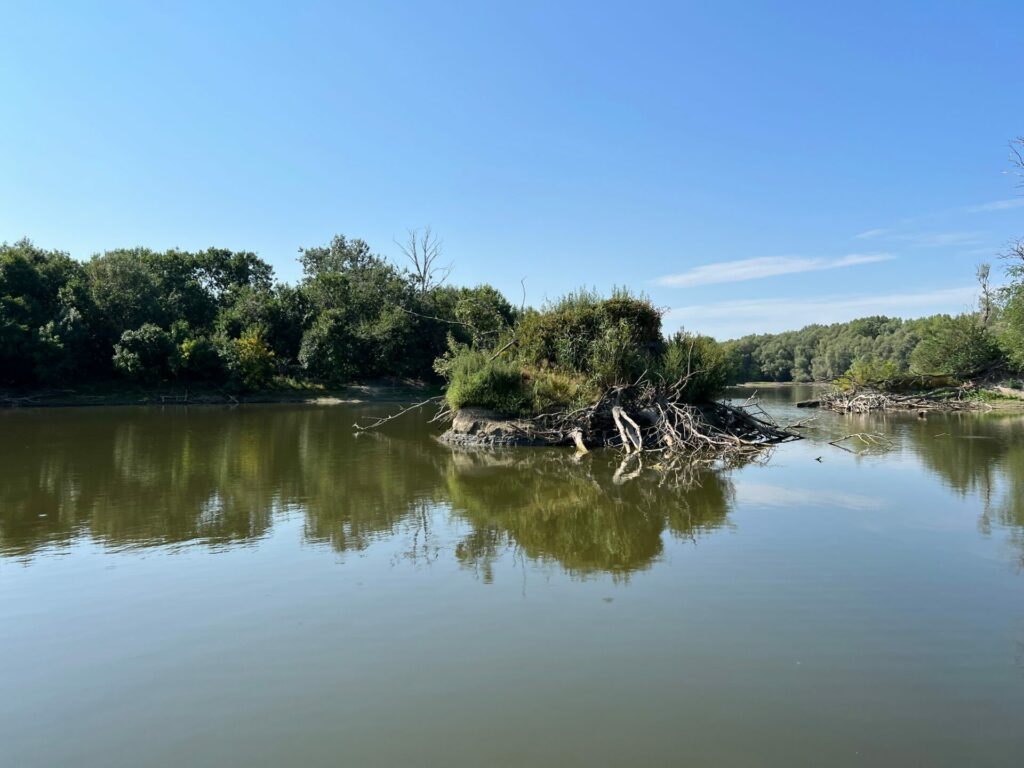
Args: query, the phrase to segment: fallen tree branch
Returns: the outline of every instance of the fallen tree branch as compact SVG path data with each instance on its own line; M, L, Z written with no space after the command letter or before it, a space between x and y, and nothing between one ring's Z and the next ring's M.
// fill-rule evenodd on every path
M397 412L388 416L379 418L369 425L363 426L357 422L352 425L357 431L362 432L374 429L384 424L405 414L423 407L429 404L443 399L444 395L439 395L426 400L404 408Z

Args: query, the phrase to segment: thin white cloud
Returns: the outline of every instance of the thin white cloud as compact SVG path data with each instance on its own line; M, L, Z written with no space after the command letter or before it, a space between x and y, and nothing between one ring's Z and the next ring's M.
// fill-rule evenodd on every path
M956 231L954 232L925 232L894 235L893 239L905 242L915 247L930 248L934 247L975 246L985 244L987 233L974 231Z
M962 256L973 257L983 256L981 257L993 257L997 255L997 249L990 246L986 247L976 248L963 252Z
M873 229L869 229L854 236L855 239L873 239L887 234L892 231L888 228L877 228Z
M1024 197L992 201L984 204L966 207L966 211L970 213L977 213L1007 210L1024 207Z
M917 317L938 313L959 313L971 307L975 301L977 287L970 285L922 292L875 295L836 295L832 296L738 300L685 306L671 309L665 314L666 330L675 330L680 326L721 339L733 338L752 333L773 333L797 329L810 324L828 324L848 321L858 317L877 315Z
M891 260L893 255L885 253L853 254L837 258L763 257L702 265L681 273L662 276L656 279L658 286L685 287L746 281L781 275L834 269Z

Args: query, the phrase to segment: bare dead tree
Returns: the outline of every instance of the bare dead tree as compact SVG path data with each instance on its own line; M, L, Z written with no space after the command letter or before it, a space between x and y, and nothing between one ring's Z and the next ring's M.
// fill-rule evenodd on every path
M1010 245L1006 252L1004 252L1000 257L1009 262L1006 268L1007 273L1015 278L1020 278L1024 277L1024 239L1020 239Z
M1019 136L1012 140L1009 145L1011 153L1011 162L1015 168L1015 173L1022 177L1021 186L1024 186L1024 136Z
M988 327L992 313L994 297L990 284L990 266L987 262L978 265L976 272L976 276L978 281L981 293L979 299L979 314L981 323L983 327Z
M429 225L420 230L408 230L406 243L395 241L411 265L414 281L420 292L424 293L446 281L453 268L452 264L443 265L438 262L443 252L443 242L432 231Z

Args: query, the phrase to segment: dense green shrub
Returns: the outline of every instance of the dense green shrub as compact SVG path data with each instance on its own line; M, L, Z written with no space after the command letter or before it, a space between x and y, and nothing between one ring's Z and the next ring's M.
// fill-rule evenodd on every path
M603 324L600 332L589 345L590 355L583 370L589 371L595 383L602 388L633 383L648 367L648 356L644 354L644 348L639 346L636 341L637 334L627 319L621 319L614 323Z
M852 390L867 387L879 389L890 389L897 381L907 377L892 360L857 359L843 375L835 380L838 387L847 390Z
M134 330L124 331L118 343L114 345L113 363L116 370L132 379L147 383L152 383L170 378L178 369L178 349L167 331L152 323L147 323Z
M1001 362L1002 356L998 343L990 331L981 324L976 316L967 314L954 317L943 316L936 320L929 333L925 334L911 356L911 370L916 373L969 377L991 370Z
M719 397L729 381L731 374L730 360L723 346L710 337L690 334L680 331L668 339L665 351L654 370L670 386L678 382L684 382L679 390L681 398L689 402L705 402Z
M179 344L179 357L180 361L179 376L185 380L200 382L216 382L222 380L226 371L224 363L217 346L213 341L205 337L198 338L187 338Z
M608 300L594 292L582 290L570 294L540 311L529 311L521 319L516 330L520 358L529 366L548 365L571 371L594 375L604 383L623 382L643 372L642 360L661 351L661 315L647 299L634 297L624 291L618 291Z
M0 244L0 385L30 385L38 380L53 381L72 375L71 370L87 359L82 350L83 337L77 331L81 325L81 317L73 305L74 287L82 280L82 267L65 253L39 249L26 239L12 245Z
M466 406L486 408L507 415L519 415L531 411L531 400L526 390L523 372L517 364L501 359L492 359L492 354L468 348L462 348L447 357L440 367L448 379L446 399L453 411Z
M448 400L452 409L472 404L512 413L541 413L556 409L570 409L594 402L611 388L633 384L645 375L652 381L674 389L679 396L691 402L707 401L719 396L729 378L729 360L723 347L710 337L678 333L666 342L660 335L660 315L648 301L619 292L607 300L583 290L558 301L543 311L530 311L523 316L511 335L503 336L493 343L496 350L509 350L501 360L491 360L496 354L455 344L452 351L440 360L437 370L449 380Z
M1001 340L1001 344L1010 365L1014 371L1024 372L1024 283L1015 283L1007 289L1008 297L1003 313L1004 330Z
M257 390L267 386L270 382L274 372L275 364L274 354L265 340L261 329L251 329L237 339L222 339L220 346L220 354L229 377L229 385L240 390Z
M303 336L299 354L299 362L307 376L333 384L349 382L359 374L358 364L364 356L360 340L354 334L351 322L343 311L331 309L320 314Z

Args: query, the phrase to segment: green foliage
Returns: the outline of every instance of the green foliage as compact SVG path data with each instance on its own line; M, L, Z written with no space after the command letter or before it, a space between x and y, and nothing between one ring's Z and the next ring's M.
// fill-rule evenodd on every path
M462 345L485 346L510 327L517 314L501 294L489 286L420 289L410 275L371 252L366 242L338 236L328 245L301 251L305 278L297 285L274 284L272 267L252 253L213 248L200 252L115 249L96 255L83 264L62 253L41 250L28 241L0 245L0 386L29 387L45 384L103 382L118 374L153 384L175 376L190 381L250 388L266 385L271 374L336 385L379 377L433 378L433 361L446 350L449 336ZM156 354L147 344L163 345L149 326L162 329L176 349Z
M538 310L517 311L495 288L436 286L423 291L412 275L373 253L365 242L338 235L328 245L301 250L304 277L298 285L274 284L272 267L251 252L210 249L196 253L138 248L109 250L81 264L62 252L41 250L26 240L0 246L0 386L13 387L102 382L119 373L150 384L173 378L250 388L266 385L272 374L334 385L384 377L429 378L436 375L434 361L450 350L489 350L488 356L514 337L516 344L501 355L518 373L523 397L532 411L580 402L605 388L633 381L645 372L675 381L685 361L700 373L685 382L684 396L695 401L716 396L725 380L821 381L847 375L852 383L913 371L970 375L1004 364L1024 372L1024 247L1016 249L1009 284L988 307L986 328L972 316L911 320L871 317L829 326L815 325L787 333L749 336L719 345L704 337L661 338L661 315L649 300L618 289L609 298L582 289Z
M0 244L0 385L28 385L38 382L37 367L53 363L55 367L52 376L45 376L46 381L55 380L68 371L60 363L65 353L78 359L80 338L71 338L73 329L79 319L78 315L69 314L73 308L70 304L73 295L70 286L81 281L81 266L64 253L39 249L26 239L12 245Z
M526 385L530 403L530 411L535 414L544 413L554 410L581 406L596 399L598 392L593 381L588 380L579 375L548 368L526 371Z
M642 375L647 367L648 360L642 347L637 346L635 330L626 318L617 321L602 324L600 332L589 344L589 358L585 362L584 371L589 371L595 383L601 388L630 384Z
M647 300L619 291L607 300L590 291L580 291L555 302L543 311L527 311L510 336L500 336L492 348L505 351L501 360L491 360L496 354L453 342L451 351L438 361L437 371L449 380L448 401L453 410L471 404L515 414L524 413L536 414L555 409L575 408L594 401L613 387L632 384L646 374L666 386L676 386L681 397L694 403L718 397L729 378L730 362L724 347L709 337L678 333L666 342L660 334L660 315Z
M274 372L274 354L265 340L261 328L247 330L239 339L228 339L223 341L220 352L232 386L241 390L256 390L266 387L270 382Z
M929 330L923 337L911 356L911 369L916 373L954 376L966 378L991 370L1001 362L1002 356L997 341L989 330L981 325L975 315L961 315L956 317L941 316L934 320Z
M447 358L442 369L449 380L445 398L453 410L468 406L486 408L506 415L519 415L529 412L531 404L525 386L525 378L519 366L503 359L493 359L490 353L463 347Z
M124 331L118 343L114 345L113 363L116 370L130 378L140 382L153 383L169 378L178 368L178 351L169 333L160 327L147 322L135 330Z
M827 326L811 325L799 330L781 333L748 336L725 343L733 372L731 381L830 381L846 374L855 361L889 361L903 374L909 372L911 355L923 337L931 333L937 318L906 320L876 316Z
M211 339L204 337L198 338L187 338L179 344L179 375L184 379L199 382L217 382L223 380L226 370L217 346Z
M643 359L661 352L661 315L646 298L633 297L628 292L619 290L606 300L593 291L581 290L570 294L539 312L530 310L521 319L516 330L520 357L525 364L536 366L547 365L594 376L603 383L621 382L643 373Z
M453 330L472 345L478 346L493 342L502 333L512 326L516 317L515 310L500 292L487 284L470 288L457 289L452 314L458 325L453 326Z
M836 385L845 390L852 390L867 387L884 390L893 389L895 384L905 377L904 373L900 371L899 367L893 360L858 360L854 361L845 374L836 380Z
M1002 317L1004 328L1000 341L1009 363L1012 368L1016 371L1024 372L1024 281L1017 281L1007 288L1007 301L1003 310Z
M670 337L656 371L669 386L681 381L680 392L681 398L690 403L710 401L720 396L731 376L731 363L725 347L710 337L690 334L680 331Z
M299 362L305 372L310 378L334 384L350 381L359 374L358 366L364 355L360 340L355 336L353 325L342 310L331 309L320 313L303 337L299 353Z

